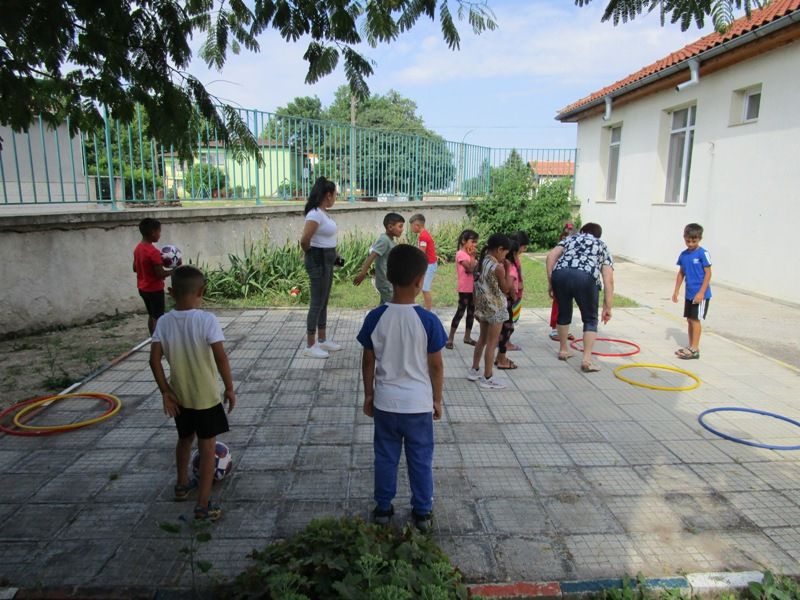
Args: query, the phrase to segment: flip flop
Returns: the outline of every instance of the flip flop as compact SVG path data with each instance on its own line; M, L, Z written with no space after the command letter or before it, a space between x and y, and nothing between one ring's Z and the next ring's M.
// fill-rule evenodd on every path
M467 340L466 338L464 341L464 344L472 346L476 346L476 341L472 339Z
M562 361L565 361L570 358L574 356L575 355L571 352L567 351L568 352L564 352L560 351L558 354L558 359Z
M582 363L581 366L581 370L586 373L593 372L597 372L601 370L601 367L595 363Z
M575 336L572 334L568 334L568 340L575 340Z
M500 370L512 370L517 369L517 366L513 361L509 360L507 365L503 365L495 364L496 368Z
M554 341L560 341L560 338L557 332L554 331L549 334L549 338Z
M454 344L452 342L448 341L445 346L445 348L449 349L453 349L454 348Z
M507 347L507 351L521 351L522 349L521 347L515 344L508 344Z

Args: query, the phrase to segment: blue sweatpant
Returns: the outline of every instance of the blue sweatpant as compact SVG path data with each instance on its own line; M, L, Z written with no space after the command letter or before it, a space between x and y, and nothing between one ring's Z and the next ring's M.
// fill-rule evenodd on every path
M431 511L433 502L433 478L432 465L434 444L432 412L408 414L395 413L383 411L376 408L374 412L374 497L378 510L388 510L396 494L398 465L404 444L412 494L411 505L417 514L427 514Z

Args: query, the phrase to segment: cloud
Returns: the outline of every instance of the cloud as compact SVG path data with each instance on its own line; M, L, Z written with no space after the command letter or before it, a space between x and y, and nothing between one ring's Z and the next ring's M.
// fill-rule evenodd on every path
M391 88L418 103L418 113L428 125L448 139L458 141L472 128L471 143L500 147L565 147L575 144L575 127L554 122L555 111L644 67L708 33L696 30L683 33L673 24L662 28L657 13L617 26L601 22L604 1L580 8L564 0L490 0L500 28L474 36L467 21L457 22L461 35L461 50L452 52L444 42L438 22L421 19L413 29L400 35L396 41L373 48L365 45L358 50L375 62L375 74L367 80L372 92L384 94ZM247 108L272 111L299 96L318 96L324 105L329 105L337 88L347 82L341 64L333 74L310 86L304 83L308 65L302 59L308 40L286 44L274 30L260 36L261 52L256 54L245 51L239 56L232 56L221 74L207 69L197 59L191 69L203 81L226 80L232 83L216 81L208 86L215 95Z

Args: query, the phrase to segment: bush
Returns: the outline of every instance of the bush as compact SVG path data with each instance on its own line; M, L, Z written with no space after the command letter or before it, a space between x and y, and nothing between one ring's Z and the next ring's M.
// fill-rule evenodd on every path
M300 600L340 598L355 600L425 599L429 600L466 599L469 591L461 581L461 576L438 546L429 538L420 534L410 523L401 530L369 524L358 518L314 520L301 532L290 538L272 544L262 551L253 551L250 557L257 563L238 576L222 590L222 598L242 600L253 599L285 599Z
M468 212L473 221L480 222L488 233L500 232L508 234L516 230L526 231L531 240L531 249L549 249L559 241L561 231L566 223L573 220L571 195L572 179L561 179L534 186L533 172L525 168L506 169L505 176L493 178L492 188L487 198L480 200L473 200Z

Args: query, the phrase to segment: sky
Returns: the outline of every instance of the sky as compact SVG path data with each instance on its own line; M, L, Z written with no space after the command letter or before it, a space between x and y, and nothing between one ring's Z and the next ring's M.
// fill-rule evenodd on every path
M599 0L580 8L569 0L488 0L499 28L475 36L466 20L457 22L461 38L461 50L451 51L442 38L438 23L425 18L394 42L374 48L359 48L374 64L375 73L367 81L372 93L384 94L392 89L417 103L417 112L427 127L451 141L500 148L574 148L576 144L576 124L561 124L554 119L558 111L574 102L641 69L713 31L708 24L702 31L694 27L682 33L678 25L661 26L658 14L645 15L618 26L600 21L605 3ZM242 107L272 112L299 96L318 96L324 107L331 104L336 89L347 82L341 67L314 85L304 84L307 67L302 58L309 40L288 44L272 29L260 36L261 51L255 54L243 49L239 56L231 54L222 72L208 70L196 54L190 70L219 99Z

